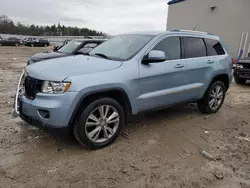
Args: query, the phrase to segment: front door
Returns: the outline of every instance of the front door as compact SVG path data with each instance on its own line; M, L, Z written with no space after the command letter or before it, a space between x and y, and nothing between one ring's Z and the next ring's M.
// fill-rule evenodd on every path
M140 62L139 64L140 74L139 84L140 90L140 96L138 97L139 111L143 111L161 107L172 104L180 102L186 100L185 93L185 80L187 79L186 70L186 64L185 59L181 59L181 42L180 37L173 36L175 37L167 37L159 41L151 50L159 50L165 52L166 56L166 61L162 62L156 62L145 65Z

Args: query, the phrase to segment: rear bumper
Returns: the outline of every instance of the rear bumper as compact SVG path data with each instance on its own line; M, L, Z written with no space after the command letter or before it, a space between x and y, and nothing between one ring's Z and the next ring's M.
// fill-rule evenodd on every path
M250 69L240 69L236 68L234 71L234 76L242 79L250 79Z

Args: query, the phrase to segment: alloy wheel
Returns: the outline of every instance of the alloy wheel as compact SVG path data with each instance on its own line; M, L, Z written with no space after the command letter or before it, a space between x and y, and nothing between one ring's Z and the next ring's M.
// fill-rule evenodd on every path
M222 105L224 95L224 91L222 87L220 85L216 85L212 90L210 94L209 105L211 109L215 110L220 107L221 103Z
M85 125L85 132L87 136L92 142L99 143L105 142L108 140L117 132L120 121L119 113L118 112L113 106L109 105L101 105L92 111L88 117L86 122Z

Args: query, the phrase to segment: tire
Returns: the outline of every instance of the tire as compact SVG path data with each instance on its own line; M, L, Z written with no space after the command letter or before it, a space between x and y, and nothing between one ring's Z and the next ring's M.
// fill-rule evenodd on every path
M34 47L34 44L29 45L32 47Z
M2 43L0 43L0 46L2 46Z
M111 144L117 139L125 125L125 115L123 109L119 103L113 99L109 98L102 98L97 100L96 100L91 103L85 108L80 111L80 114L75 123L73 127L73 133L77 141L88 149L97 149L102 148ZM103 122L101 119L99 107L104 106L103 111L105 112L102 114L106 114L107 106L109 106L108 114L103 116ZM107 125L108 119L114 112L118 115L110 119L115 122L108 124ZM91 114L95 116L98 121L92 120L93 116L90 117ZM90 125L86 126L88 121L88 124L94 123L99 125ZM92 134L94 130L96 130L99 129L96 133ZM105 136L104 129L106 130L106 138ZM97 139L94 138L98 135L99 135ZM109 130L105 129L109 126ZM110 133L113 132L113 135Z
M16 48L18 46L20 45L17 43L15 43Z
M246 83L246 79L240 79L239 77L235 76L234 77L236 84L238 84L242 85Z
M226 90L225 84L221 81L215 81L217 82L213 82L208 89L202 99L200 99L197 103L197 105L199 109L202 113L209 113L207 114L215 113L220 109L223 103L225 98ZM212 103L213 97L211 96L214 92L214 96L216 96L217 99L215 99L214 103ZM217 94L216 92L216 88L220 88L219 92ZM221 99L217 98L218 95L220 98ZM211 106L210 105L210 104L215 104Z

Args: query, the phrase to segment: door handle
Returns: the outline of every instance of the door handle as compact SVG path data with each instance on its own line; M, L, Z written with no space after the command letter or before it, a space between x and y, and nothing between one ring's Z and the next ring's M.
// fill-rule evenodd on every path
M179 64L175 65L175 68L183 68L185 66L182 64Z
M207 64L211 64L215 62L214 61L208 60Z

